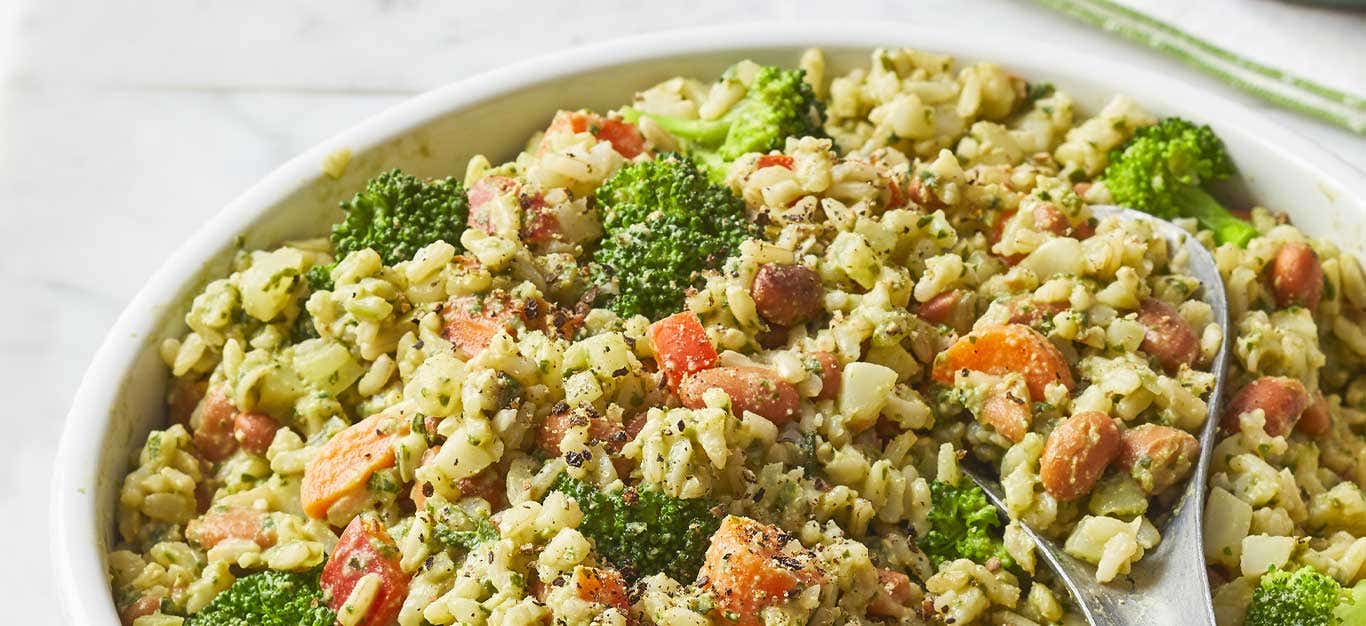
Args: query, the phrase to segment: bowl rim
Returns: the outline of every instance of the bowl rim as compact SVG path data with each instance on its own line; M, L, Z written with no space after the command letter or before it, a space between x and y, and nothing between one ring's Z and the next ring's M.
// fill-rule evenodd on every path
M1366 208L1366 186L1361 173L1338 156L1231 99L1149 69L1099 55L1082 56L1055 44L1019 44L1002 29L976 25L968 27L972 37L964 37L962 24L854 20L829 22L753 22L653 32L557 51L482 72L417 95L376 114L282 164L210 217L160 266L124 308L91 360L73 399L63 428L52 477L50 550L58 596L68 623L118 625L98 536L105 531L97 517L98 463L112 420L110 408L119 396L121 373L148 345L146 334L185 285L196 278L204 264L221 246L282 200L320 175L319 165L327 155L344 148L360 152L454 111L542 82L617 65L698 53L798 47L873 48L896 43L949 53L959 59L1045 66L1067 57L1065 73L1079 77L1121 74L1133 79L1135 98L1177 109L1194 107L1180 102L1198 102L1205 117L1244 128L1264 145L1321 177L1321 182Z

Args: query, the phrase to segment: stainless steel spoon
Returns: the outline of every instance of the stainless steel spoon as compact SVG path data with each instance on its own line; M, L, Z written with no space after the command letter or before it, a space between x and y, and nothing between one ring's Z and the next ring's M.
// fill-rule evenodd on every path
M1060 545L1024 526L1025 532L1036 542L1037 552L1072 594L1078 609L1092 625L1215 625L1203 550L1203 528L1205 489L1219 416L1229 353L1230 331L1224 286L1212 255L1186 231L1168 221L1138 211L1112 206L1091 206L1096 217L1115 216L1151 224L1157 234L1168 241L1172 251L1185 249L1188 260L1184 270L1202 283L1202 299L1212 307L1215 322L1224 330L1224 340L1211 365L1217 383L1207 399L1208 413L1200 435L1200 458L1169 518L1160 527L1161 543L1132 566L1130 574L1103 585L1095 581L1094 567L1065 553ZM962 470L985 491L992 503L1004 514L1005 506L1000 482L966 466Z

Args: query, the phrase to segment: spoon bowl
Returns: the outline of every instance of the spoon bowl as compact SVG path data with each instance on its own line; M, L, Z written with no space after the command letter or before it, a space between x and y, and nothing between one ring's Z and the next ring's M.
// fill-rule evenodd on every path
M1199 436L1200 454L1196 467L1160 529L1162 541L1132 566L1129 574L1106 585L1095 581L1094 567L1067 554L1062 547L1022 523L1024 531L1035 543L1039 554L1073 596L1080 613L1093 625L1133 626L1158 624L1215 625L1203 548L1204 501L1209 465L1218 422L1229 354L1228 339L1230 333L1227 303L1223 283L1212 255L1189 232L1168 221L1134 210L1116 206L1092 205L1091 209L1097 217L1117 216L1127 220L1147 222L1167 242L1176 260L1185 259L1183 270L1201 282L1201 299L1211 306L1214 322L1220 326L1224 339L1210 366L1216 384L1207 399L1208 412ZM1007 510L999 481L965 466L962 471L985 491L989 500L1003 513Z

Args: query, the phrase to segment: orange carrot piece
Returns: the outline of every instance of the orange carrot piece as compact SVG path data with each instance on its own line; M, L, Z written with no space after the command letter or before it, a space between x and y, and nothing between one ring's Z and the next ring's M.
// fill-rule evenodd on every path
M695 313L686 311L669 316L649 326L647 333L655 347L656 359L664 373L670 386L675 389L683 379L689 375L716 366L718 355Z
M1065 357L1044 335L1024 324L1005 324L975 331L961 338L936 358L932 373L933 380L942 384L952 384L956 372L963 370L979 371L995 376L1018 371L1024 376L1032 401L1043 401L1045 387L1052 382L1062 383L1069 391L1076 386Z
M573 575L579 598L585 600L617 608L624 614L629 614L630 604L623 576L615 570L611 569L580 566L574 570Z
M393 465L396 457L392 445L393 435L384 429L391 417L378 413L351 425L324 444L313 459L307 463L299 494L306 514L314 518L324 518L329 508L341 498L363 488L373 473Z
M778 528L743 517L730 516L724 519L712 539L699 575L699 586L710 591L721 616L737 626L757 626L761 623L760 614L764 608L784 601L803 586L818 582L820 577L813 564L813 555L804 549L796 554L783 550L790 538Z

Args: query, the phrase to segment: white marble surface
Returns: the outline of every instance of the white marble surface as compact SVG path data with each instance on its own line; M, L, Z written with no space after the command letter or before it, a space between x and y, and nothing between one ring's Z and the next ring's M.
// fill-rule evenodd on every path
M807 2L695 0L683 3L626 1L428 2L389 0L347 4L324 0L314 2L154 0L103 2L0 0L0 200L0 295L0 378L8 453L0 456L0 550L12 565L0 569L0 594L9 594L4 623L55 624L46 537L50 465L63 418L88 359L122 307L153 269L197 224L258 178L296 152L414 93L500 64L605 37L667 28L755 19L893 19L969 26L976 22L1007 23L1019 37L1067 43L1077 49L1149 64L1218 90L1220 86L1157 54L1129 45L1026 2L876 1ZM1134 1L1272 64L1283 60L1307 75L1358 93L1366 93L1366 14L1341 14L1261 0L1212 0L1201 2ZM1241 97L1360 167L1366 169L1366 140Z

